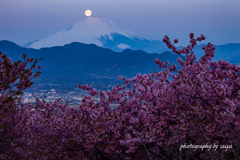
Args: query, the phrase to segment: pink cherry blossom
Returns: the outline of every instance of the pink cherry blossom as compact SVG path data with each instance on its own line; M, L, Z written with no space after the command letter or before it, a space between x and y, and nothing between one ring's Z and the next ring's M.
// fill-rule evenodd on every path
M68 107L66 103L60 103L60 99L53 102L46 102L36 98L36 104L30 104L20 105L20 96L23 90L32 85L31 78L39 76L39 71L32 75L32 70L39 61L35 61L30 69L25 69L29 61L13 65L6 56L1 54L0 73L2 77L0 84L1 91L0 100L0 146L0 158L5 159L191 159L190 157L197 159L237 159L240 155L239 149L240 115L240 75L238 74L240 67L222 60L215 62L210 59L214 57L215 47L210 43L203 47L205 54L197 61L193 49L198 42L206 38L202 35L194 40L194 34L190 33L190 44L179 50L170 42L170 38L166 36L162 39L174 53L180 56L177 60L179 67L175 64L171 66L168 61L164 62L155 58L154 62L163 70L149 74L139 74L130 79L119 77L125 85L118 85L107 91L98 91L90 85L78 85L79 89L87 90L89 95L84 96L80 104L76 109ZM216 144L230 144L233 148L227 151L222 149L214 150L203 150L180 149L180 145L191 144L195 145ZM119 104L116 108L109 108L111 103ZM94 101L97 96L101 101ZM17 90L13 90L13 86L17 86ZM22 58L26 60L26 54Z

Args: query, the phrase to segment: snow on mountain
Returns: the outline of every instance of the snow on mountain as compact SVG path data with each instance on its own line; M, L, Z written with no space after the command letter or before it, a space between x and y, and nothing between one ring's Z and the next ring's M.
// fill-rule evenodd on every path
M94 44L100 47L107 48L117 51L123 50L127 48L134 49L141 49L146 51L151 52L160 48L161 48L163 42L152 40L147 39L140 36L134 33L121 28L106 18L94 16L90 16L80 21L76 24L69 27L67 30L58 32L53 35L27 44L22 47L27 47L31 48L38 49L45 47L60 46L64 46L65 44L69 44L73 42L78 42L88 44Z
M131 47L125 44L122 43L117 46L117 47L121 49L125 49Z

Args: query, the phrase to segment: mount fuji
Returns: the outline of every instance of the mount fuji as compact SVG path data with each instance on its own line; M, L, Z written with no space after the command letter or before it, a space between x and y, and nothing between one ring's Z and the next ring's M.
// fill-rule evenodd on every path
M152 53L159 50L168 50L165 43L157 40L152 40L145 38L127 30L123 29L109 20L103 17L93 16L89 16L75 24L71 26L67 29L63 31L58 32L51 36L38 40L34 41L22 46L22 47L38 49L43 48L57 46L63 46L70 43L74 42L78 42L88 44L94 44L100 47L104 48L108 48L115 51L121 51L126 49L139 50L143 50L147 52Z

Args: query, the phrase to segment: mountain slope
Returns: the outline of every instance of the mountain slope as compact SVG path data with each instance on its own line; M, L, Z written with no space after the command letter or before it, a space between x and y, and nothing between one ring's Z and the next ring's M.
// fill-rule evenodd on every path
M109 49L105 49L97 46L93 44L84 44L75 42L67 45L47 48L37 49L29 49L20 47L15 44L11 42L5 41L0 41L0 50L9 57L13 58L13 62L21 58L22 53L26 54L30 57L38 58L43 57L47 57L40 62L40 64L42 67L42 75L37 79L33 81L37 84L61 84L63 87L63 84L67 84L71 87L76 87L78 83L85 84L93 84L94 87L97 87L102 89L112 83L115 84L122 82L117 79L119 75L130 78L135 76L139 73L152 73L156 71L160 71L157 64L154 63L154 59L156 58L164 60L168 60L171 64L176 63L177 56L169 52L165 52L164 54L150 54L140 50L135 51L128 49L121 52L115 52ZM18 48L18 50L10 50L13 48Z
M0 41L0 51L12 58L15 61L21 59L21 55L24 53L31 57L37 58L44 57L47 57L40 62L42 75L33 81L36 83L35 88L42 87L44 86L38 84L46 84L45 87L51 87L51 84L59 84L59 87L64 87L75 88L77 83L86 84L90 84L100 89L107 89L110 84L117 84L122 81L118 81L118 76L121 75L125 77L133 77L140 73L152 73L160 70L153 60L157 58L163 61L169 60L170 64L176 63L178 65L176 61L178 57L170 52L165 52L161 54L149 54L140 50L134 50L127 49L121 52L115 52L109 49L99 47L93 44L85 44L76 42L62 46L38 49L23 48L9 41ZM212 60L217 60L220 58L228 61L231 63L240 64L240 43L236 44L229 44L216 46L215 56ZM196 54L198 60L205 52L201 49L202 45L199 45L193 50Z

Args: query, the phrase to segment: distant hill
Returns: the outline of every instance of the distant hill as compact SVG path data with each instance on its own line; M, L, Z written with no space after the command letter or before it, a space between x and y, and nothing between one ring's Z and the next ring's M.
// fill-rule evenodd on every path
M173 54L170 52L165 52L161 54L150 54L140 50L134 50L127 49L121 52L115 52L109 49L102 48L97 46L93 44L86 44L75 42L67 45L55 47L37 49L25 48L19 46L9 41L0 41L0 50L9 57L13 58L13 62L14 61L21 59L21 55L24 53L29 57L38 58L43 57L47 57L39 63L42 67L42 75L37 79L33 81L37 84L33 86L36 88L43 87L51 88L53 84L59 84L59 86L74 87L76 88L78 83L85 84L91 84L95 87L102 89L108 89L110 84L115 84L119 83L118 76L121 75L125 77L133 77L140 73L152 73L156 71L160 71L157 64L153 63L155 58L161 59L163 61L169 60L170 64L176 63L178 56Z
M240 63L240 43L228 43L230 44L218 45L213 45L216 47L215 54L215 55L212 60L214 61L218 61L220 59L227 61L228 61L232 64L236 64L239 65ZM197 45L193 50L197 58L197 60L201 58L205 53L203 49L202 51L202 46L207 46L207 44L200 44L202 45ZM156 53L161 53L165 50L163 49L159 49L161 50L157 50ZM177 47L177 49L181 49L184 47ZM168 49L166 50L170 51L172 50Z
M232 64L236 64L239 65L240 63L240 43L228 43L230 44L220 45L213 45L216 47L215 54L215 55L212 60L214 61L218 61L220 59L227 61L228 61ZM196 53L197 58L202 58L200 57L204 55L204 50L202 50L202 46L206 46L206 44L195 46L197 47L192 50Z

